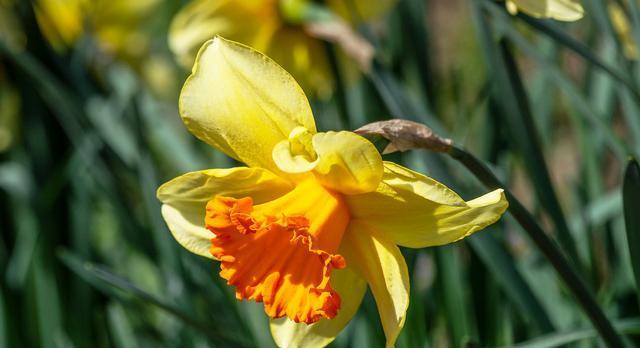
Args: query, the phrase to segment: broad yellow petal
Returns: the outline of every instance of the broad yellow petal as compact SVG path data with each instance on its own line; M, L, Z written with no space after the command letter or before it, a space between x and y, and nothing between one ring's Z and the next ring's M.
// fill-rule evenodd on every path
M296 323L286 318L275 319L270 321L270 329L273 337L279 347L298 348L296 347L307 348L324 347L334 340L336 336L340 333L356 313L366 291L366 282L358 275L347 267L346 269L333 270L332 274L331 283L332 287L337 291L341 298L341 307L336 317L330 320L325 319L310 325L302 323Z
M519 11L523 12L530 16L542 18L549 18L561 21L575 21L581 19L584 15L584 11L579 1L573 0L507 0L506 5L509 12L515 15Z
M359 221L352 221L349 226L344 236L343 243L343 255L346 259L348 267L352 267L367 281L375 299L385 334L388 347L393 347L396 339L403 327L409 302L409 279L407 267L403 255L393 241L369 226Z
M204 44L199 53L191 75L186 82L181 93L179 103L180 113L187 128L197 137L220 150L252 167L260 167L268 169L275 173L280 173L272 159L272 149L279 142L286 139L292 130L300 125L315 134L316 130L313 116L305 94L292 77L278 65L264 55L246 46L218 37Z
M211 258L209 251L213 234L204 228L205 209L207 202L217 195L232 197L252 197L257 204L277 198L287 192L292 188L289 183L264 169L256 168L237 167L229 169L212 169L188 173L178 177L164 184L157 190L157 197L162 203L162 214L173 236L183 247L196 254Z
M374 227L399 244L406 247L420 248L451 243L463 238L497 221L509 206L502 189L496 190L473 200L466 202L453 191L435 180L391 162L385 162L385 171L383 179L376 192L347 197L352 218Z
M381 156L373 144L364 138L352 132L342 131L336 132L317 133L313 138L313 146L320 160L315 168L316 178L326 186L340 192L348 194L354 194L373 191L378 187L383 173L383 164Z

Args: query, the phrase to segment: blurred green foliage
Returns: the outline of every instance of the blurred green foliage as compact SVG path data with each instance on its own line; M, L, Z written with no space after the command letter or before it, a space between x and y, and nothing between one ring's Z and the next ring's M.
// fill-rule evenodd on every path
M65 50L51 48L38 27L31 1L0 1L0 247L0 347L231 347L274 346L260 305L235 301L232 290L217 275L217 265L181 249L165 227L154 193L159 184L186 171L234 165L232 161L189 136L177 113L177 93L188 72L178 67L167 46L167 31L171 18L185 3L166 0L146 31L152 31L148 54L133 61L104 51L89 32ZM628 156L640 155L640 70L637 61L628 59L606 9L609 3L619 3L632 29L633 41L640 43L640 10L636 1L584 0L586 17L570 25L506 13L503 3L488 0L401 0L383 20L356 28L377 48L377 59L370 73L355 81L336 76L338 84L332 97L311 101L320 130L353 129L369 122L394 117L424 122L486 161L560 245L629 346L640 345L639 256L637 221L637 162L630 191L622 193L622 179ZM398 347L517 346L521 347L596 346L601 343L587 318L544 257L514 220L508 217L489 229L451 246L421 250L403 250L412 275L411 306ZM458 163L442 155L413 151L390 156L447 184L467 198L484 191L482 185ZM380 347L385 343L373 298L368 294L358 314L332 347ZM326 48L334 56L336 49L327 43Z

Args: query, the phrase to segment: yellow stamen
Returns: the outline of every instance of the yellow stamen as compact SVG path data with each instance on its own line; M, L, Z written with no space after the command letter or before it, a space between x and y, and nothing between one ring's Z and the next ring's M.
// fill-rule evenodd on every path
M217 196L207 203L205 225L216 236L212 240L211 254L222 262L220 276L236 287L236 297L264 303L265 311L270 317L277 318L286 316L292 320L309 324L324 318L333 318L340 307L340 297L330 286L331 269L346 267L345 259L336 253L349 220L348 210L340 195L327 189L312 178L301 183L289 193L273 201L254 206L251 197L235 198Z

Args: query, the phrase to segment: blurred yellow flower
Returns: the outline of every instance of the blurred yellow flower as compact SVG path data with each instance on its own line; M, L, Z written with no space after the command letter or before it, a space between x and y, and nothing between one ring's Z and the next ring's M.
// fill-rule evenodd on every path
M542 18L549 18L561 21L575 21L581 19L585 13L579 0L507 0L506 5L509 12L513 15L520 11L530 16Z
M36 18L44 35L54 48L62 50L74 44L84 32L94 34L102 48L125 58L140 57L146 53L149 45L149 38L141 24L150 17L159 0L139 0L133 1L119 0L36 0L35 5Z
M323 42L311 36L305 31L302 11L311 1L304 0L194 0L177 14L172 23L169 34L169 46L184 67L191 67L198 49L203 43L216 35L221 35L250 46L268 55L291 73L302 86L305 91L321 95L329 93L332 88L332 79L329 70L329 65ZM350 2L354 5L353 11L349 11L345 2L340 0L327 1L329 8L347 20L353 22L363 19L370 19L385 13L394 4L396 0L384 0L376 1L354 0ZM357 13L359 18L351 18L350 13Z
M331 342L356 313L368 285L377 304L388 347L392 347L405 321L409 300L409 277L406 264L398 246L417 248L447 244L461 239L497 221L509 205L500 189L467 202L441 183L394 163L384 161L372 143L351 131L318 133L307 97L291 75L266 56L246 46L218 37L205 43L199 52L191 75L184 85L179 102L180 114L186 126L196 137L248 166L225 169L211 169L185 174L162 185L156 193L162 204L162 214L175 239L187 249L197 254L220 261L220 276L235 288L236 298L263 302L265 312L271 319L271 332L277 344L284 347L321 347Z
M86 4L86 0L37 0L34 7L36 18L43 34L52 46L57 49L61 50L74 43L83 32L84 18Z
M163 3L158 0L92 0L89 14L91 27L98 40L108 51L117 53L123 57L128 58L141 58L148 54L151 39L150 28L146 25L159 4Z
M608 9L612 24L615 31L618 36L623 47L624 55L629 59L635 60L638 59L639 53L634 39L631 25L630 25L628 17L618 3L613 2L608 4Z
M152 92L157 96L169 99L175 99L177 86L175 82L176 66L170 58L153 51L151 46L153 38L153 15L162 3L158 0L36 0L34 8L42 33L54 48L59 51L63 51L76 43L82 35L89 35L93 36L100 49L100 53L105 53L127 63L138 72Z

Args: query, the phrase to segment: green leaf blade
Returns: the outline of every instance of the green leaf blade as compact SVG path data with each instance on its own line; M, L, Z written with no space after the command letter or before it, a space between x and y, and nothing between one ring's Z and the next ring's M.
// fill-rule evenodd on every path
M623 208L629 249L633 271L636 283L636 290L639 300L640 298L640 209L640 167L635 159L631 159L628 164L624 175L622 195L623 197Z

